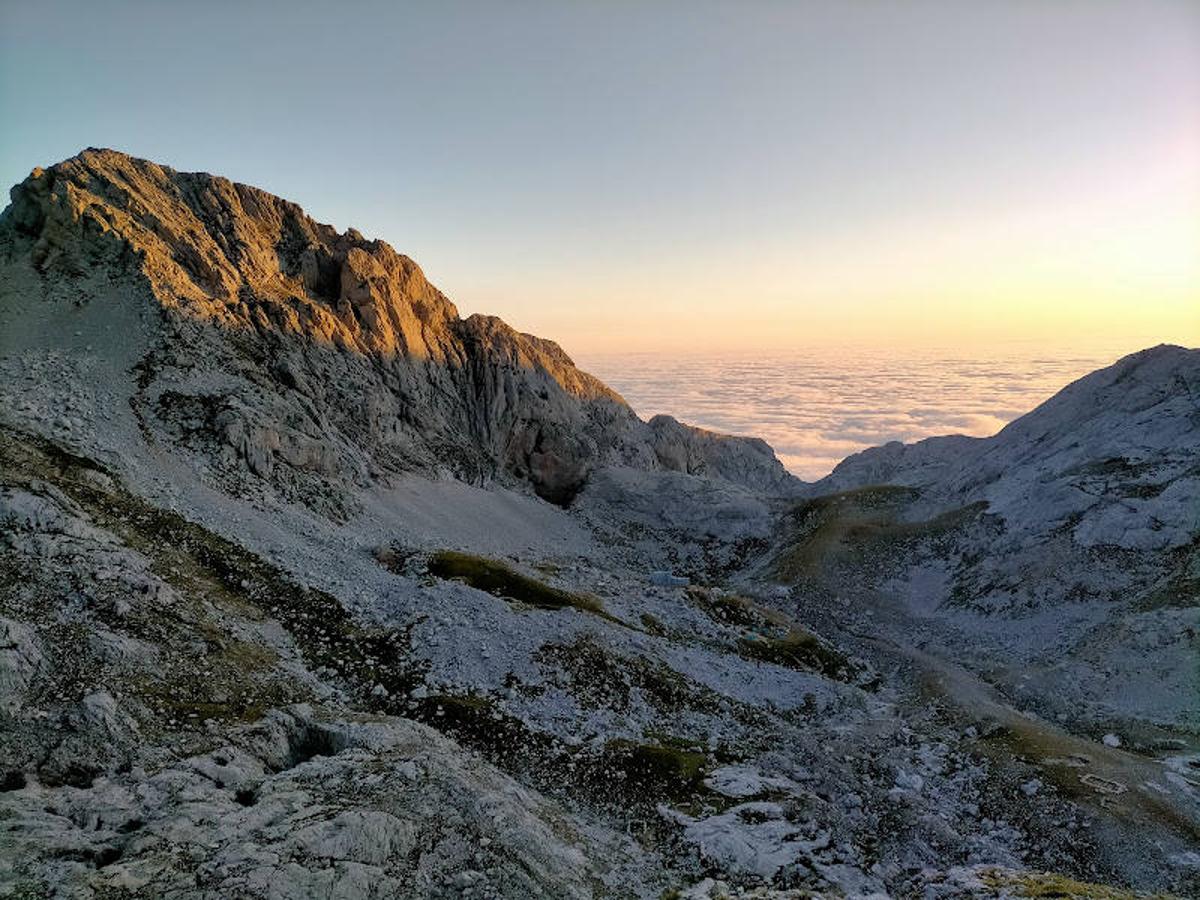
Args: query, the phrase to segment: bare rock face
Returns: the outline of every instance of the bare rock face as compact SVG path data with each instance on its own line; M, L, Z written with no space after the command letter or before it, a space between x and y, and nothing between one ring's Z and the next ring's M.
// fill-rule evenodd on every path
M1113 365L1084 376L992 437L980 439L959 436L937 437L908 445L893 443L848 457L817 487L832 491L886 482L914 487L959 504L985 501L993 514L1003 517L1008 530L1023 539L1065 528L1078 546L1160 551L1183 549L1195 540L1195 510L1200 500L1200 350L1163 345L1126 356Z
M777 459L769 445L761 439L734 437L690 427L669 416L659 415L649 421L653 449L660 464L667 470L720 479L769 494L784 493L795 486L795 480Z
M611 464L703 474L758 488L792 490L794 482L764 443L708 434L684 425L643 424L617 394L577 367L556 343L516 331L493 316L460 317L453 303L429 283L415 262L381 242L312 221L298 206L252 187L201 173L184 173L108 150L88 150L47 170L36 170L12 191L12 204L0 220L0 262L5 268L4 305L69 296L76 303L137 299L158 310L161 320L137 367L137 392L131 399L148 435L202 454L231 479L250 472L288 495L337 512L336 483L360 483L390 471L443 470L471 481L496 477L526 481L543 499L569 503L597 466ZM85 281L91 289L69 292L71 283Z

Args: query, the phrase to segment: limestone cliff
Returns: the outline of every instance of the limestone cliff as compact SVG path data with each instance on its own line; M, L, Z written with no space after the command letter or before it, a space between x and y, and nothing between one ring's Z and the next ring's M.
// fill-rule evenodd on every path
M392 471L443 469L471 481L496 477L526 480L544 499L568 503L598 465L617 464L701 474L776 492L791 490L795 483L764 443L707 434L665 419L647 427L613 390L577 368L556 343L516 331L495 317L463 317L411 259L351 229L344 233L310 219L298 206L258 189L202 173L185 173L109 150L88 150L47 170L36 170L12 191L12 204L0 219L1 304L11 307L31 299L76 303L147 303L162 314L145 337L133 401L149 436L205 453L227 476L246 469L290 493L333 503L330 483L359 482Z

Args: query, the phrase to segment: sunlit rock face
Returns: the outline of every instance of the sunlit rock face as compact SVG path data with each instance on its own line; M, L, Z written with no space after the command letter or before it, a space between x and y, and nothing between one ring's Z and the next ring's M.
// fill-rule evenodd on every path
M441 469L474 481L496 477L527 482L544 499L568 504L598 465L614 462L646 469L673 468L788 492L795 482L762 443L708 435L683 426L650 429L603 383L579 370L556 343L516 331L493 316L460 318L454 305L426 279L417 264L385 243L315 222L297 206L258 189L201 173L183 173L113 151L91 150L46 170L38 170L12 191L12 203L0 228L0 249L8 269L7 286L51 298L75 282L90 282L76 297L141 297L161 312L160 322L144 338L136 398L146 429L205 453L221 468L242 467L282 489L337 508L337 482L359 482L388 472Z

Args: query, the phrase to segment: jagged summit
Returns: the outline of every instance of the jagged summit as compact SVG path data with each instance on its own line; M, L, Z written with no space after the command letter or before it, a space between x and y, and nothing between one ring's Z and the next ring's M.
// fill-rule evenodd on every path
M361 481L380 472L440 468L472 480L500 475L527 481L546 499L566 503L580 490L595 467L610 463L715 476L756 488L789 491L796 485L766 445L689 429L667 418L643 424L617 393L577 367L556 343L517 331L493 316L463 317L411 259L350 229L343 233L309 218L299 206L253 187L204 173L184 173L112 150L90 149L47 169L38 169L11 191L12 203L0 218L0 256L5 268L3 303L7 313L36 299L100 307L101 311L147 301L162 314L144 335L133 402L145 432L204 451L226 470L239 460L280 487L311 496L330 493L322 480Z
M42 272L71 276L98 262L134 267L147 279L160 303L230 326L305 335L314 340L365 354L400 354L443 361L459 356L455 331L473 333L553 372L566 390L578 396L617 396L598 381L575 369L569 357L553 342L516 332L493 317L474 316L462 321L453 303L428 282L418 265L382 240L368 240L352 228L343 233L312 219L296 204L250 186L205 173L185 173L112 150L89 149L48 169L37 169L12 191L6 236L10 247L29 243L30 261Z

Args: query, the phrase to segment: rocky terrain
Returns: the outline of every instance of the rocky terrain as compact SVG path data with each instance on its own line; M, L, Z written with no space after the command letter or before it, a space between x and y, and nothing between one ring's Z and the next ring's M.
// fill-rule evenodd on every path
M790 477L764 442L711 434L660 416L646 423L554 344L480 315L463 319L411 261L381 242L312 222L296 205L210 175L181 173L111 151L89 150L18 184L0 221L0 897L1115 897L1200 894L1200 690L1195 638L1200 619L1200 351L1155 347L1083 379L991 439L944 438L865 451L813 486Z

